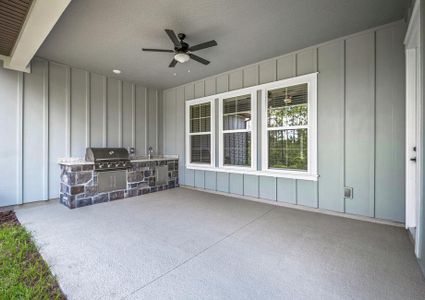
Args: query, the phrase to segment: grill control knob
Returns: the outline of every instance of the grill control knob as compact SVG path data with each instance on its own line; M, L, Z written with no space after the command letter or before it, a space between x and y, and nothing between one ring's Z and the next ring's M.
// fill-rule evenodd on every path
M109 162L107 166L108 168L112 168L110 167L112 166Z
M99 164L98 167L99 169L103 168L103 164Z

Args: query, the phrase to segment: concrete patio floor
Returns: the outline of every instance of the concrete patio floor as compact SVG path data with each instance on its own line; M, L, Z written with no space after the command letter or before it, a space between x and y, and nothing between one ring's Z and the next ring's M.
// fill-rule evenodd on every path
M57 276L62 289L69 299L404 299L425 299L425 285L413 252L413 247L404 229L276 206L180 188L127 199L71 210L54 201L45 205L25 206L16 210L19 219L33 234L44 258Z

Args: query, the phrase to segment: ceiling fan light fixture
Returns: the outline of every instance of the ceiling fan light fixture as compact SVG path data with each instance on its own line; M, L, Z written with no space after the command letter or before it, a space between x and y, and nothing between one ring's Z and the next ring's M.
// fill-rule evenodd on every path
M189 61L190 58L188 54L184 53L177 53L176 55L175 53L174 59L179 62L181 63L185 63L185 62Z

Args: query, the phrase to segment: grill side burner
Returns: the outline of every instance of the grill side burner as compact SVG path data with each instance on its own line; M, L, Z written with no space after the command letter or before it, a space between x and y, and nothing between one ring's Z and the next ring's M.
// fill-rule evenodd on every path
M131 165L127 149L123 148L90 148L90 147L86 149L86 153L85 160L94 163L94 169L97 171L104 171L123 170L128 169Z

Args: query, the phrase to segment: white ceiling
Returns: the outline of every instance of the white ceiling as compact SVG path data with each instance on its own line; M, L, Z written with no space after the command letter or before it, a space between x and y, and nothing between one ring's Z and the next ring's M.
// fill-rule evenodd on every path
M73 0L36 55L110 76L117 76L111 73L113 69L122 69L122 74L117 77L151 87L166 88L175 86L293 51L342 36L403 18L407 7L407 0L178 0ZM176 33L183 32L187 35L186 41L191 45L214 39L218 42L218 46L196 52L196 54L211 61L211 65L205 66L193 61L183 64L178 64L175 69L167 67L172 58L172 53L159 53L141 52L141 47L172 49L172 44L165 32L165 28L174 29Z

